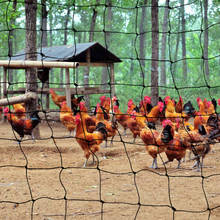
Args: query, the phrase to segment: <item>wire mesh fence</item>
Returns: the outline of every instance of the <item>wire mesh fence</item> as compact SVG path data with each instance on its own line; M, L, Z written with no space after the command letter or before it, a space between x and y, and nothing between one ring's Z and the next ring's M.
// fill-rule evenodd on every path
M37 55L41 55L40 61L51 59L62 61L67 57L49 56L43 52L43 48L61 45L73 45L72 58L76 55L77 44L90 41L98 42L122 61L114 65L114 75L108 64L106 68L90 67L70 68L70 81L67 85L64 72L56 69L50 70L48 83L42 83L38 78L39 94L38 110L43 118L39 126L41 137L33 143L31 139L20 138L12 124L2 123L1 134L0 186L2 190L0 204L0 212L5 218L42 219L121 219L218 219L220 205L218 199L219 194L217 186L219 175L219 135L213 134L216 140L210 144L215 151L210 150L205 160L205 165L197 172L191 169L192 163L182 163L182 169L176 169L176 164L165 165L166 157L163 152L158 154L159 169L147 168L153 158L147 154L148 149L140 138L133 142L132 132L124 136L121 124L115 127L116 135L113 141L113 147L99 148L96 153L90 149L90 160L94 158L96 164L83 166L83 152L79 143L80 138L76 135L68 135L60 123L60 109L51 101L49 111L46 106L45 88L64 88L69 84L74 89L75 97L80 96L80 88L97 87L110 91L103 94L92 94L88 95L91 108L96 105L101 95L109 96L111 105L111 119L117 116L113 106L117 106L113 96L116 95L120 103L119 109L124 113L127 109L127 103L131 98L136 105L153 91L163 98L168 95L178 102L179 97L182 96L185 104L189 99L195 107L197 96L209 100L218 99L220 95L219 74L219 42L218 35L220 24L218 19L219 5L218 1L202 1L114 1L109 0L56 2L43 0L30 4L36 4L38 12L36 26L37 47L39 48ZM25 46L25 5L30 1L0 1L1 9L0 41L1 59L12 61ZM1 73L5 97L9 100L14 94L8 91L24 90L28 82L24 71L8 69L7 79ZM158 121L156 126L159 134L164 130ZM79 62L86 63L85 54L82 53ZM83 127L81 132L85 137L87 132ZM132 118L135 113L123 114ZM82 121L84 109L79 112ZM98 60L103 58L97 51ZM156 15L158 24L153 23ZM94 145L87 140L87 146ZM51 119L51 113L57 113ZM218 106L214 112L218 112ZM160 151L160 145L156 151Z

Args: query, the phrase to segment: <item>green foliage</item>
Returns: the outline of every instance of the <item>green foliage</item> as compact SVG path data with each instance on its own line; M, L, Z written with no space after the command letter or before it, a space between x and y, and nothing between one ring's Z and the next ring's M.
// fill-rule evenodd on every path
M79 42L88 42L91 20L94 8L98 13L95 27L94 40L106 47L106 34L110 32L110 50L124 62L115 65L115 72L116 92L121 104L123 110L125 111L127 107L127 101L132 98L137 105L145 95L150 95L151 53L151 1L149 1L146 10L146 52L145 56L146 60L144 69L141 68L139 60L139 50L141 10L144 1L116 0L112 0L112 10L113 18L109 22L107 18L107 9L106 5L108 1L100 0L98 6L96 0L67 0L63 1L59 0L50 0L46 1L48 13L48 39L49 45L61 45L64 38L64 28L65 17L69 8L70 10L68 29L68 44L73 44ZM176 73L173 72L173 64L166 62L167 82L167 94L177 99L179 95L183 96L184 101L189 100L195 100L197 96L206 97L210 99L211 97L220 98L220 81L219 83L220 61L219 55L220 42L219 38L220 32L219 16L220 6L219 1L214 0L209 2L208 20L209 18L209 59L210 78L207 82L204 72L204 60L202 59L203 47L203 34L202 29L204 24L200 1L187 1L190 3L185 9L186 25L186 51L187 57L188 79L186 80L182 77L181 45L180 41L176 65ZM9 30L16 29L16 53L25 47L25 20L24 1L19 1L15 13L13 10L12 1L0 2L0 53L1 59L8 59L8 38ZM177 33L179 29L179 9L180 1L170 1L171 7L168 26L169 28L167 48L167 60L174 60L174 56L177 42ZM100 86L102 75L102 68L91 68L90 79L91 86ZM76 82L80 85L83 85L83 78L84 68L79 68L76 72L72 71L72 83ZM41 6L42 5L38 4L37 32L38 38L38 46L41 46L40 40L41 32L40 28ZM54 69L53 81L52 87L59 87L60 79L60 70ZM159 16L160 32L163 20L164 6L165 1L159 1L160 6L159 11ZM99 95L91 95L91 105L94 106L99 99ZM20 83L25 81L24 74L19 72L17 79ZM15 89L24 85L17 84L13 87ZM145 74L145 78L140 77L142 70ZM14 18L15 24L11 22ZM207 84L212 88L208 89ZM161 40L162 34L159 34Z

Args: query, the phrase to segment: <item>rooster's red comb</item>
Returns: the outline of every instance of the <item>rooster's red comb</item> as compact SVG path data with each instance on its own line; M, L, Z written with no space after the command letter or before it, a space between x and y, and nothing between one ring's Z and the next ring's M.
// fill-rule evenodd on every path
M164 128L168 125L172 126L172 122L168 119L167 119L163 121L162 124L163 128Z

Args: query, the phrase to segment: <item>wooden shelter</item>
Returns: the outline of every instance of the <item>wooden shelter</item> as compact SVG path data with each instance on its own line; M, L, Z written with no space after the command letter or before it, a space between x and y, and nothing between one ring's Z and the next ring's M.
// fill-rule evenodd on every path
M75 45L68 45L47 47L39 48L37 51L37 61L25 61L25 50L21 51L13 57L8 61L0 61L0 66L4 66L3 85L3 96L5 97L9 94L20 94L25 93L26 88L20 88L16 91L12 90L7 90L7 79L8 69L14 69L37 68L39 70L43 68L65 68L66 70L65 74L66 84L65 88L57 88L53 90L58 91L62 91L65 89L67 98L67 102L70 106L70 98L71 94L80 94L84 95L91 94L96 94L111 93L111 95L115 95L114 78L114 63L121 62L121 60L97 42L92 42L88 43L79 43ZM75 86L71 86L70 81L70 77L69 68L74 68L78 66L95 67L106 67L110 69L110 82L111 88L104 90L98 87L90 87L76 88ZM49 88L45 88L43 91L44 95L49 93ZM43 92L39 88L38 93Z

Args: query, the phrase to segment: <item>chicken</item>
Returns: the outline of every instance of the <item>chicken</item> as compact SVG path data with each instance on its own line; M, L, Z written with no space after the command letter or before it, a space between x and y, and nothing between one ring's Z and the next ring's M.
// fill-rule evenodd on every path
M73 112L74 115L76 115L78 111L79 104L84 98L84 96L80 96L76 98L75 97L72 93L71 98L71 108Z
M124 130L124 134L122 135L126 135L126 130L127 132L128 125L127 121L130 117L129 115L125 114L122 113L119 108L119 102L116 96L114 96L112 100L113 104L113 109L114 115L113 115L117 122L122 126Z
M219 143L220 141L220 115L214 114L212 114L209 118L207 122L206 128L208 132L208 136L211 140L216 139Z
M49 90L49 91L51 95L51 97L54 103L60 108L61 108L61 104L65 101L66 101L66 96L61 96L55 93L56 92L52 89Z
M152 108L150 112L147 114L147 118L148 126L150 126L150 124L153 126L159 118L160 117L160 113L162 113L164 108L164 106L163 102L158 102L158 104Z
M70 133L68 134L71 135L71 132L75 130L76 126L75 122L75 118L74 118L72 110L68 107L66 101L64 101L61 105L60 116L60 120L62 123L67 129Z
M110 112L111 104L111 100L110 98L105 96L101 96L100 99L100 104L104 109L106 113L105 116L105 120L110 120Z
M49 90L49 91L51 95L53 102L60 108L61 108L61 104L65 101L66 101L66 96L61 96L55 93L56 92L52 89ZM74 113L75 114L77 113L77 109L79 105L80 101L81 102L83 98L83 96L81 96L77 98L75 98L75 97L72 93L71 98L71 106L72 110Z
M212 101L208 101L207 103L207 107L205 111L206 111L207 115L209 115L209 116L213 114L215 114L216 110L216 102L214 98Z
M8 121L10 122L13 129L14 130L18 133L21 139L20 141L23 139L24 135L31 135L33 140L34 140L34 137L32 133L33 129L41 122L41 120L38 114L38 111L34 111L34 112L30 114L30 119L19 118L19 117L14 114L9 112L9 108L7 106L4 110L4 112L7 116Z
M188 119L186 116L185 121L187 121L190 117L195 116L195 109L192 104L191 101L188 101L188 102L184 104L182 112L186 114L187 116L188 114Z
M178 113L182 113L183 109L183 100L181 96L179 96L179 101L175 106L175 111Z
M138 136L140 136L141 129L146 126L146 124L142 125L140 125L140 120L139 123L137 119L140 118L136 116L135 115L134 111L131 115L132 116L128 118L126 122L127 123L127 127L129 128L133 135L133 142L134 144L137 137ZM142 116L139 117L143 117L144 116Z
M174 100L171 100L169 96L165 98L166 109L165 110L165 117L173 122L175 122L176 118L184 118L188 119L188 117L184 112L182 113L177 113L175 110L175 105Z
M169 134L170 131L168 127L166 127L167 123L166 121L164 122L163 123L164 129L159 135L159 132L155 130L152 130L148 128L142 129L140 136L143 141L145 144L146 151L147 151L149 155L154 159L150 168L158 169L157 160L157 155L165 151L167 146L167 143L173 139L170 137L172 134L172 138L174 135L174 130L172 130L173 133L171 134ZM168 137L170 138L169 140Z
M2 118L3 111L3 107L0 106L0 118Z
M115 114L114 116L116 120L124 129L124 135L126 135L126 130L129 128L133 135L133 142L134 144L137 137L137 136L140 136L140 133L141 129L138 123L136 114L138 114L134 111L132 112L131 117L127 114L123 114L120 110L118 105L115 105L113 108L114 114ZM140 117L143 117L141 114Z
M81 113L79 113L82 119L86 126L87 131L89 132L93 132L96 128L96 117L94 117L96 116L92 117L88 114L87 109L85 103L86 102L80 102L79 104L80 112Z
M127 110L127 114L130 115L136 107L136 106L131 98L128 102L127 106L128 106Z
M111 147L112 145L113 141L115 134L116 136L117 128L117 124L114 122L107 121L105 118L108 118L104 116L108 114L105 111L104 107L103 107L98 103L96 107L97 108L96 119L96 124L100 123L98 122L103 122L101 123L105 124L107 133L107 137L112 137L111 142ZM107 147L107 140L106 138L106 143L105 147Z
M15 115L19 118L25 118L26 114L25 116L26 110L23 103L16 103L18 104L13 104L13 107Z
M87 132L86 126L85 123L80 116L80 114L79 114L75 116L76 130L76 140L84 152L84 155L86 159L84 164L83 167L86 167L88 159L92 153L93 159L93 164L94 162L94 154L100 149L100 145L104 139L105 141L107 137L107 133L105 125L103 123L99 122L96 127L96 130L92 133Z
M150 129L150 128L146 126L146 127L142 129L140 133L140 137L146 146L147 145L156 145L156 140L159 135L159 132L158 131L154 129Z
M139 110L140 108L140 113L143 115L145 115L149 113L153 107L151 104L151 97L147 96L143 97L145 98L140 102Z
M186 148L193 152L196 157L193 159L197 159L197 160L192 168L197 167L198 172L199 170L201 165L200 164L200 159L202 156L202 161L209 152L211 148L209 142L209 138L205 137L207 136L207 132L205 128L202 124L198 124L197 126L190 130L186 128L184 124L180 124L179 130L178 131L178 135L181 141L182 145L186 146Z
M196 114L196 115L194 119L194 129L198 130L200 124L201 125L206 125L207 121L208 121L209 115L208 116L205 108L205 104L208 108L208 104L206 101L204 105L204 103L201 99L201 98L198 97L197 99L197 103L199 108L199 110Z
M185 157L187 147L181 140L180 135L175 132L175 129L173 123L169 120L164 120L163 125L164 128L162 132L163 136L161 139L164 144L166 145L165 149L165 153L168 159L164 164L166 164L173 161L175 158L178 162L178 164L177 168L180 168L181 163L181 159Z

